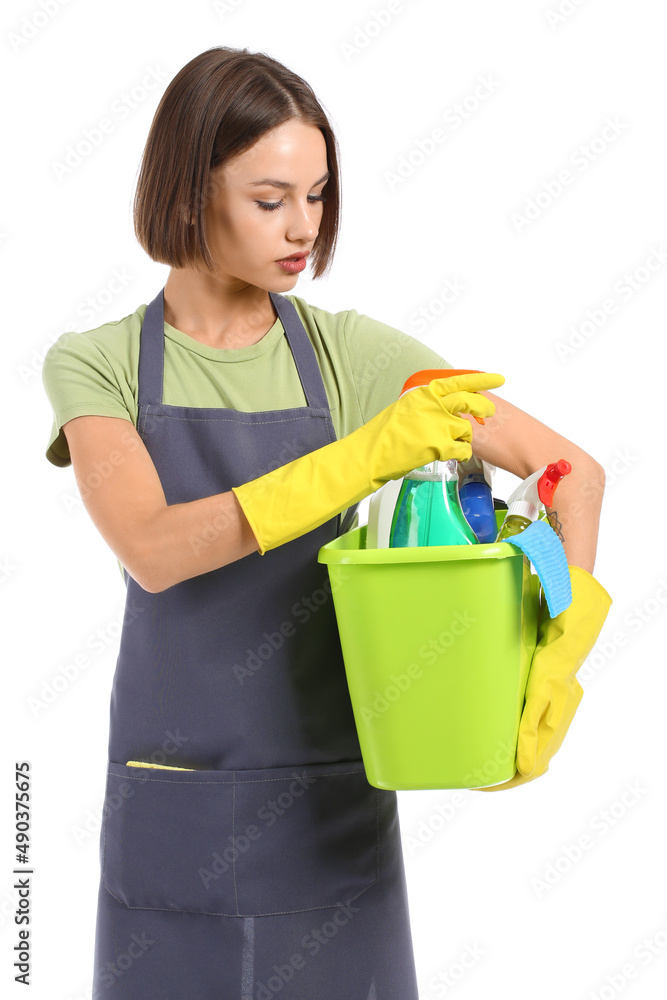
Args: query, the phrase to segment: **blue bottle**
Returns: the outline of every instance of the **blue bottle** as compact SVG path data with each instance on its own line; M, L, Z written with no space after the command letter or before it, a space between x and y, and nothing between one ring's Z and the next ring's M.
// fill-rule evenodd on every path
M459 493L462 511L480 543L494 543L498 531L494 509L491 482L495 468L473 456L469 461L459 464Z
M402 547L424 545L477 544L477 538L465 517L459 501L457 462L453 460L435 461L412 471L404 477L396 504L392 521L389 543L390 547Z

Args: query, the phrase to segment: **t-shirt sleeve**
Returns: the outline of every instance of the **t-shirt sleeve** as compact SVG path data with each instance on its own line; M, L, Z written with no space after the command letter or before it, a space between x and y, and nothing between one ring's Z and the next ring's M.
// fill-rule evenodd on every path
M125 404L118 381L108 360L98 346L85 332L66 332L55 341L45 355L42 371L42 381L53 412L53 421L45 457L54 465L62 468L72 464L66 437L62 430L63 424L73 417L90 414L116 416L132 421L132 417Z
M434 351L419 341L399 330L352 309L348 311L344 327L345 342L360 409L364 423L398 399L405 382L412 374L423 369L452 368L453 366Z

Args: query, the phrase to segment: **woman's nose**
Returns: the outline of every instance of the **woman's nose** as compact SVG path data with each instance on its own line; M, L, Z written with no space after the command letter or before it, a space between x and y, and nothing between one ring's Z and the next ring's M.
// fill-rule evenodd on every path
M294 240L313 241L319 230L319 216L321 213L321 203L296 205L290 216L287 233L290 240Z

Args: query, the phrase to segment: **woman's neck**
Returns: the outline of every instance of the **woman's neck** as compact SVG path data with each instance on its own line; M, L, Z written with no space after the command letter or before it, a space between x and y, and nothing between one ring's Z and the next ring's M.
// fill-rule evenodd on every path
M225 288L218 279L196 271L171 268L164 289L164 318L167 323L201 343L216 348L234 349L252 345L260 341L275 323L276 313L268 293L265 289L238 282L236 287Z

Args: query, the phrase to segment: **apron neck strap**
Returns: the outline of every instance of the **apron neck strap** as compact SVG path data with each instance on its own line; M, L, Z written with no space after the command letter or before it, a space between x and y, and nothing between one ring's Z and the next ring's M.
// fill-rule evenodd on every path
M153 404L162 405L164 393L164 287L146 308L141 330L138 377L138 401L140 405ZM309 408L328 409L328 400L314 349L293 303L280 293L268 292L285 332L286 337L291 350L307 403Z

